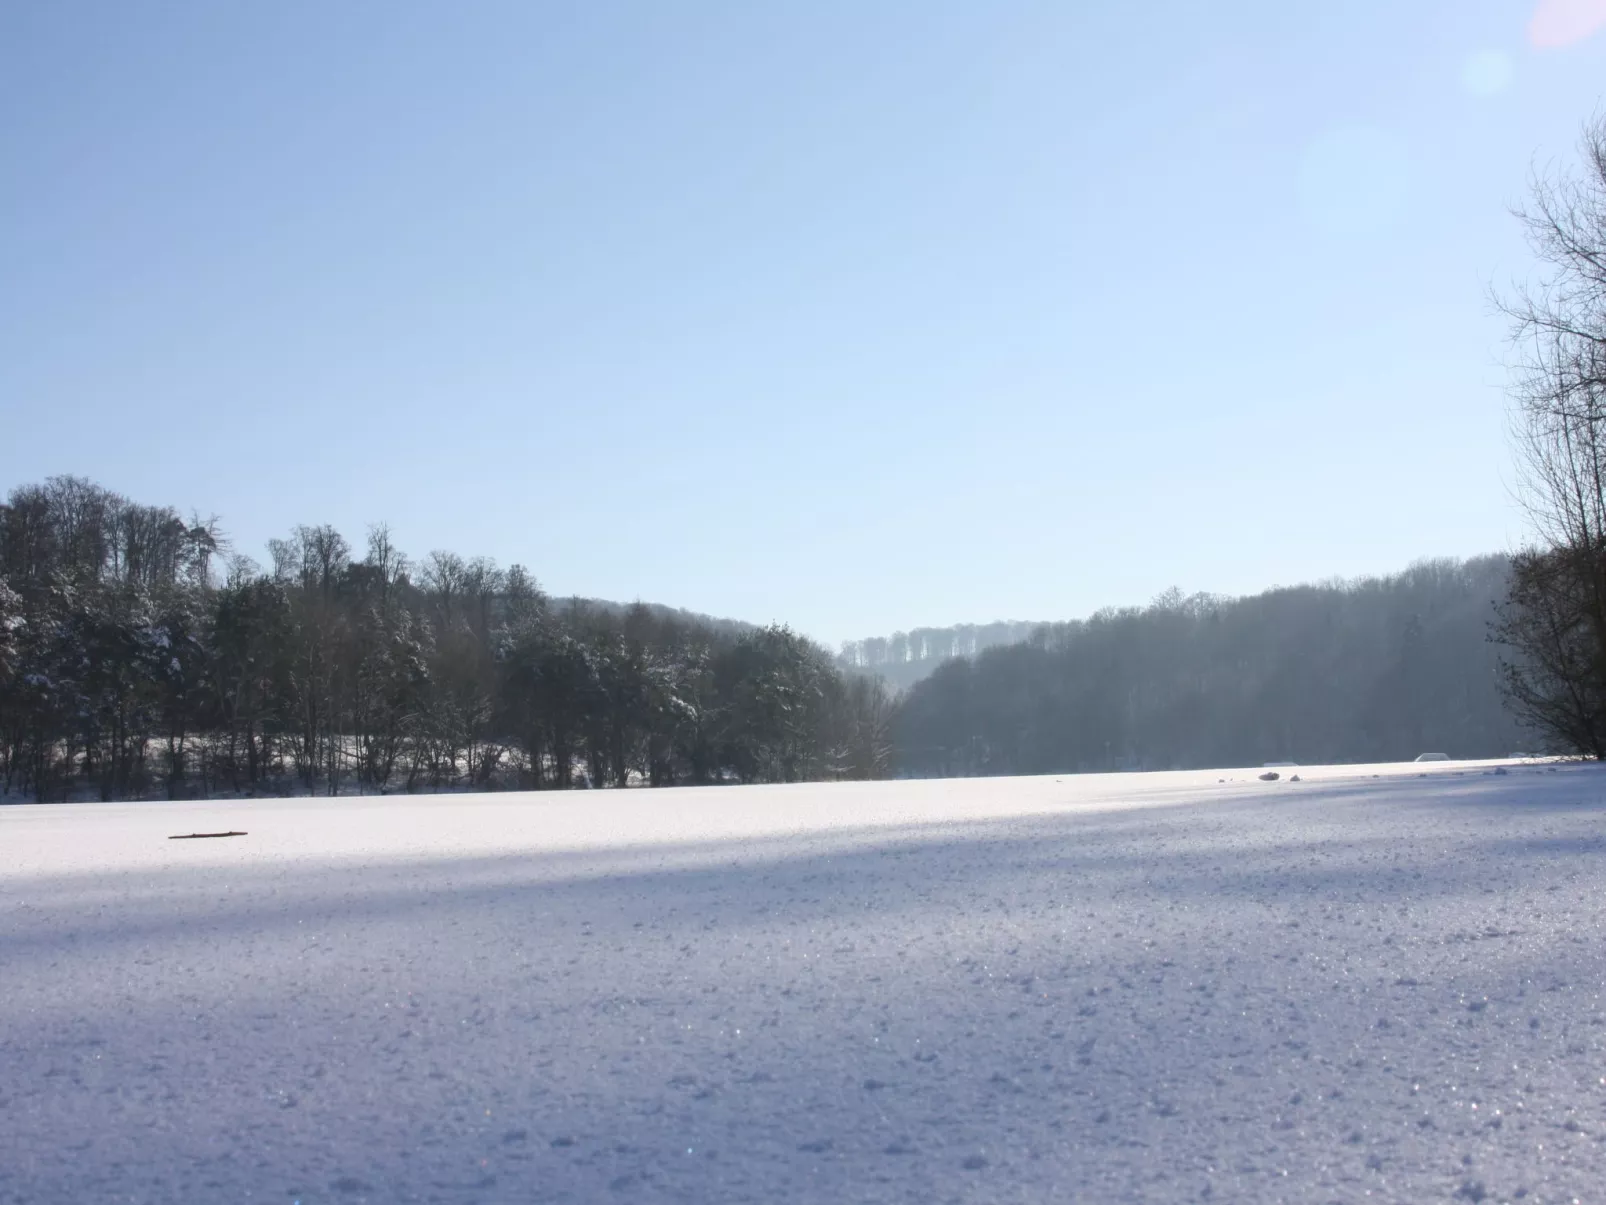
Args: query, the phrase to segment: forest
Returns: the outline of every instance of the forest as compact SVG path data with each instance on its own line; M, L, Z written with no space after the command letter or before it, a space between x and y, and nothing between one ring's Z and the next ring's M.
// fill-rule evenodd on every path
M331 526L301 527L271 544L269 568L229 552L217 524L134 502L83 479L62 477L15 489L0 510L0 778L7 796L46 800L478 789L775 782L883 776L890 772L892 701L877 679L838 672L829 653L785 627L752 628L653 607L553 602L524 568L438 551L415 563L400 551L384 526L372 528L361 556Z
M1432 750L1456 757L1502 757L1532 742L1506 709L1501 687L1502 647L1489 639L1497 605L1506 595L1509 564L1503 556L1465 561L1428 561L1392 577L1276 590L1238 600L1168 593L1147 608L1108 609L1082 621L1041 626L1029 640L947 663L904 696L895 731L899 768L913 775L1015 774L1260 765L1271 760L1319 763L1404 760Z
M217 523L133 502L83 479L61 477L15 489L0 510L0 773L8 797L46 800L749 783L904 776L984 775L1403 759L1431 749L1459 757L1501 756L1532 743L1502 704L1501 649L1489 636L1511 569L1505 557L1425 562L1393 577L1278 590L1240 600L1170 593L1146 608L1111 609L1071 623L921 630L919 637L857 642L836 657L787 627L761 628L648 605L549 599L526 569L440 551L412 561L378 525L359 554L330 526L300 527L270 545L266 568L230 551ZM901 693L885 681L897 670L969 646Z

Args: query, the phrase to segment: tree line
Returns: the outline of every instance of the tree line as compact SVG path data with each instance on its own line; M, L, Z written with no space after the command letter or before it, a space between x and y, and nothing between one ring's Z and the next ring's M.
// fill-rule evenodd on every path
M1034 626L1027 638L943 661L937 671L895 697L879 675L888 657L835 658L786 627L757 628L652 606L549 599L526 570L439 551L411 561L382 526L371 529L361 556L331 526L301 527L269 545L269 567L230 554L216 523L133 502L84 480L66 477L16 489L0 508L0 772L7 793L40 799L606 786L1053 772L1402 759L1426 751L1495 757L1532 743L1509 696L1544 663L1488 639L1498 599L1504 638L1532 588L1534 554L1424 563L1393 577L1226 599L1170 593L1146 608L1107 609L1084 621ZM1560 726L1538 724L1550 748L1589 750Z
M1504 556L1462 561L1429 561L1390 577L1278 590L1238 600L1169 592L1147 608L1107 609L1084 621L1041 626L1028 641L949 662L905 694L895 730L899 765L904 772L926 775L1022 774L1257 765L1270 761L1317 763L1404 760L1432 750L1460 757L1506 756L1530 740L1505 706L1500 689L1500 650L1488 640L1494 605L1506 592L1508 564Z
M877 777L890 773L893 700L877 680L839 672L829 653L786 627L747 628L653 607L553 602L524 568L437 550L415 562L398 550L385 526L372 528L360 556L332 526L301 527L269 545L269 567L230 553L215 520L185 519L171 508L141 505L83 479L60 477L14 490L0 510L0 778L7 793L45 799L241 794L693 784Z
M1534 741L1517 722L1533 714L1503 706L1536 662L1488 639L1496 599L1508 629L1532 580L1527 557L1427 562L1393 577L1226 599L1170 593L1146 608L1107 609L1084 621L1037 625L1027 638L943 661L935 673L895 696L873 665L850 665L785 627L759 628L646 605L550 599L525 569L438 551L414 562L377 526L359 555L332 526L301 527L269 545L266 569L230 552L216 523L133 502L87 481L64 476L14 490L0 509L0 780L9 796L52 799L741 783L876 777L1029 773L1403 759L1431 749L1459 756L1502 756ZM1552 749L1586 748L1560 727L1539 725Z

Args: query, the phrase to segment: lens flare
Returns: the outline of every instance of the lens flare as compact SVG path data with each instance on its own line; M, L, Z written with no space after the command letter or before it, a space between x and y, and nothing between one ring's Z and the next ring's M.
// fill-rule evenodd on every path
M1528 27L1529 41L1538 48L1558 48L1574 44L1591 36L1606 26L1606 0L1540 0Z
M1510 56L1497 50L1479 52L1468 57L1462 65L1461 80L1464 90L1476 96L1492 96L1504 91L1510 84L1514 73Z

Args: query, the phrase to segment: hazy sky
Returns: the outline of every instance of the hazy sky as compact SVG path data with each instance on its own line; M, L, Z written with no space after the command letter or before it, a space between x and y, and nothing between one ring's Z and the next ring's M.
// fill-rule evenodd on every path
M760 621L781 619L827 642L924 624L1080 615L1106 603L1143 602L1169 585L1230 593L1508 547L1523 535L1509 497L1499 325L1486 290L1531 271L1512 217L1532 165L1570 159L1579 127L1606 95L1606 0L1394 0L1108 3L741 3L61 3L5 5L0 27L0 489L61 472L85 475L139 499L218 513L243 552L298 523L333 522L360 544L366 524L384 518L415 555L440 546L526 564L553 593L643 598Z

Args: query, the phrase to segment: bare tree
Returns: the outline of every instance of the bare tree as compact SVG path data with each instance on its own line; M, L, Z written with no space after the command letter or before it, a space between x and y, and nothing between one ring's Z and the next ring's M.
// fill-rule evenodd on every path
M1529 206L1517 213L1544 274L1537 282L1498 302L1511 321L1516 360L1512 379L1513 433L1519 464L1519 495L1539 544L1516 559L1511 587L1494 634L1515 653L1502 669L1508 701L1524 720L1566 749L1599 757L1606 718L1599 713L1606 696L1606 114L1587 122L1581 141L1582 167L1535 176Z
M1601 759L1606 756L1606 667L1602 661L1603 647L1597 636L1595 599L1592 588L1597 574L1580 568L1577 557L1565 547L1547 551L1527 550L1513 558L1507 598L1501 607L1496 632L1501 642L1521 652L1520 663L1502 659L1499 682L1509 707L1528 725L1557 747Z

